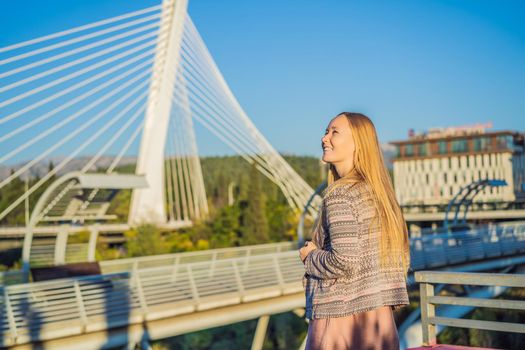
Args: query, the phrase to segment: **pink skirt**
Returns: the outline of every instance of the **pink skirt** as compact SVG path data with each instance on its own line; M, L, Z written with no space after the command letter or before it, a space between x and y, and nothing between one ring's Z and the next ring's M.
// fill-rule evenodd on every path
M384 306L376 309L343 317L316 319L310 320L308 330L306 350L339 350L364 349L399 350L399 339L391 306Z

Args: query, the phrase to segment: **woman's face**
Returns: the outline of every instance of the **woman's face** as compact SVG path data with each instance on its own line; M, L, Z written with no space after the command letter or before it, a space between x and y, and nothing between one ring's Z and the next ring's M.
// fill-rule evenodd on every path
M323 155L322 160L325 162L342 167L349 171L354 167L354 160L355 142L346 116L342 115L331 120L321 140L322 142Z

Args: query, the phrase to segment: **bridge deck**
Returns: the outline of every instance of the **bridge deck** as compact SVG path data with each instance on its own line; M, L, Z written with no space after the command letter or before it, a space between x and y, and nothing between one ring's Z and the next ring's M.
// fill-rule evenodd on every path
M268 314L268 305L287 296L291 297L286 306L290 310L304 305L303 288L301 282L304 270L293 245L288 246L270 245L266 247L262 246L258 254L244 252L242 256L222 255L213 251L203 252L205 261L182 263L182 256L192 257L190 253L107 262L113 272L101 275L6 286L0 287L4 297L0 300L0 346L11 346L39 341L45 342L60 338L74 336L86 336L93 332L107 338L109 330L154 323L161 320L177 321L182 317L209 311L211 316L223 319L229 317L229 310L234 307L240 307L250 311L252 317ZM525 234L523 225L450 234L427 236L411 239L412 266L414 270L444 268L454 264L486 263L487 258L499 258L507 261L513 257L525 258ZM253 309L252 303L266 301L270 303L263 309ZM192 327L203 327L201 323L194 320Z

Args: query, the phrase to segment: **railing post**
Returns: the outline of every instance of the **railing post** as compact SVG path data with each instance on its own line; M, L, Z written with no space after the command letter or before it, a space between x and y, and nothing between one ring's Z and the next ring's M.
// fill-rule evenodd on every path
M173 269L171 277L171 283L173 284L175 283L177 279L178 267L180 259L180 256L177 256L174 261Z
M136 287L140 305L143 313L143 319L145 319L148 309L146 300L143 291L139 274L139 271L137 267L137 262L135 262L134 265L132 272L132 286ZM131 294L130 297L131 299Z
M242 283L242 279L237 265L235 261L232 261L235 277L237 283L238 289L242 296L243 294L244 296L244 287Z
M196 283L194 279L192 269L190 264L187 268L188 277L190 284L190 285L192 292L193 297L196 302L199 300L199 296L197 287Z
M16 322L11 304L8 293L7 288L4 288L4 300L9 326L13 344L15 344L18 335L17 333L17 329Z
M280 286L284 285L284 280L281 271L278 261L277 257L275 255L273 258L274 266L276 270L276 273L278 281Z
M90 228L90 233L88 249L88 255L87 259L90 263L96 261L96 247L99 231L99 225L98 223L96 224Z
M423 344L426 346L431 346L436 344L436 328L435 324L430 324L429 318L435 317L435 306L429 303L429 297L434 296L434 287L431 283L421 282L420 287L420 300L421 316L423 339Z
M245 258L246 258L243 269L243 273L244 271L245 273L248 268L249 264L249 259L251 255L251 251L252 249L251 247L246 250L246 254Z
M212 259L211 266L209 270L209 275L207 276L211 277L213 276L215 268L217 257L217 253L215 250L212 254Z
M81 318L83 328L85 332L88 322L87 314L86 312L84 303L82 297L81 291L79 285L78 280L74 280L74 288L77 302L77 306L79 310L80 320Z
M57 235L55 246L54 255L54 264L57 265L61 265L66 263L66 254L68 235L69 234L66 227L62 226L59 231Z

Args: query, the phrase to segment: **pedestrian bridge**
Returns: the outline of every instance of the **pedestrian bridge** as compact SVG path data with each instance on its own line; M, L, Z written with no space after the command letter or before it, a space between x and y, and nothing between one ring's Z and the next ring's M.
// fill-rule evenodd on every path
M63 279L51 281L11 285L2 287L4 297L1 302L0 345L19 348L30 347L36 342L59 348L77 348L80 342L90 348L104 348L165 338L212 327L229 324L305 307L301 279L304 271L293 242L285 243L136 258L101 262L102 275ZM515 223L450 234L430 235L411 239L412 270L444 269L448 270L468 268L472 272L478 265L480 271L505 265L525 263L525 223ZM415 286L411 277L409 287Z

